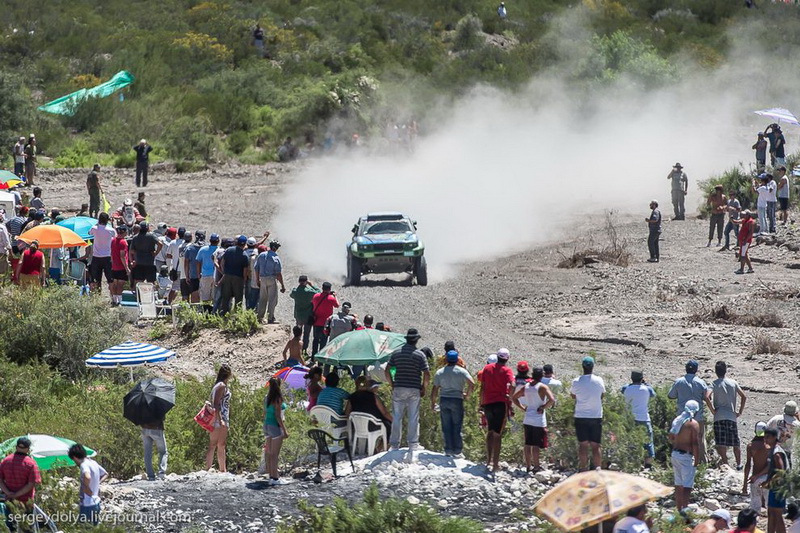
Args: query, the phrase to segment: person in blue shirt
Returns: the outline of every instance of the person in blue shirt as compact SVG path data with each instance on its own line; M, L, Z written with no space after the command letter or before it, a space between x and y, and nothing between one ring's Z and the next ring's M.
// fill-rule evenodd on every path
M190 302L195 303L199 302L199 294L200 272L197 261L197 255L199 251L205 244L205 231L201 230L196 230L194 236L194 242L187 246L184 253L184 274L187 281Z
M668 398L677 400L677 414L680 415L685 409L686 402L690 400L696 401L699 406L699 410L693 418L698 422L700 430L700 458L702 463L707 462L705 439L705 431L706 427L704 415L704 405L707 399L710 395L710 390L707 384L700 378L696 375L698 371L699 365L696 360L689 360L685 366L686 374L675 381L670 389L668 393Z
M281 245L276 239L269 242L269 250L260 254L256 260L255 269L255 274L260 291L257 312L259 322L263 321L265 314L267 315L268 323L272 324L276 323L274 312L278 299L278 292L277 285L280 283L282 294L286 291L282 275L282 264L277 252Z
M210 236L210 244L202 247L198 250L196 258L196 266L199 276L199 300L202 302L210 302L213 298L215 283L215 273L214 252L217 250L220 239L219 235L215 233Z

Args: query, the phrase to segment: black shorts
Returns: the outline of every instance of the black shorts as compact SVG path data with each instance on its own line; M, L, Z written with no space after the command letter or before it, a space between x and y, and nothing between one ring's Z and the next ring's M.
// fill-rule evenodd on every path
M729 420L713 421L713 428L716 446L735 447L740 447L740 440L738 434L738 428L736 422Z
M526 446L532 446L544 449L548 447L548 434L546 428L528 425L524 425L524 442Z
M180 289L181 295L184 299L188 299L192 292L192 288L189 280L185 279L180 279Z
M156 279L156 269L155 265L136 265L132 270L133 279L137 281L141 281L143 280L152 283L154 283Z
M602 439L602 419L598 418L575 418L574 423L575 423L576 437L579 442L591 442L600 444Z
M779 210L783 211L788 210L789 202L789 198L778 197L777 199L779 203Z
M115 280L123 281L127 281L129 280L129 276L126 270L112 270L112 279Z
M482 406L487 422L488 430L498 433L502 432L507 414L508 414L507 403L503 402L497 402L488 404Z
M101 283L103 275L105 275L106 280L109 284L112 280L111 257L93 257L89 266L90 280L95 283Z

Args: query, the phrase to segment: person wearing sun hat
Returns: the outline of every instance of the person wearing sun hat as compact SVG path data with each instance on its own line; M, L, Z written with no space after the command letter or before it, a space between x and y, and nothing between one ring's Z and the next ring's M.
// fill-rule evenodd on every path
M589 457L590 448L595 469L602 467L601 458L602 425L603 413L602 399L606 391L604 380L593 374L595 363L594 358L588 356L583 358L582 363L583 375L572 380L570 392L572 398L576 400L574 415L574 420L576 435L579 445L579 468L582 472L588 469Z
M390 451L399 449L402 436L402 427L404 415L408 415L407 428L407 440L409 452L413 452L418 448L419 440L420 399L424 396L430 380L430 372L426 356L417 348L417 344L421 337L416 328L409 328L405 337L406 343L390 355L385 371L385 377L392 390L392 399L393 421L391 434L389 439ZM396 372L392 376L392 368Z
M715 533L718 531L728 531L731 527L731 517L729 512L724 509L717 509L710 514L708 519L697 525L692 531L692 533Z
M800 428L800 411L798 411L798 406L795 401L791 400L785 403L783 413L770 418L767 422L767 427L779 430L779 438L781 445L784 449L790 462L791 462L791 452L794 440L794 435Z
M463 443L461 431L463 426L464 410L464 401L469 398L474 388L475 382L467 370L458 365L459 353L455 350L449 350L446 354L446 366L438 370L434 376L431 397L431 404L434 411L438 395L445 455L463 458Z
M673 220L685 220L685 198L688 192L688 176L683 172L681 163L676 163L673 167L672 171L668 174L667 179L671 181L671 195L674 212L674 216Z

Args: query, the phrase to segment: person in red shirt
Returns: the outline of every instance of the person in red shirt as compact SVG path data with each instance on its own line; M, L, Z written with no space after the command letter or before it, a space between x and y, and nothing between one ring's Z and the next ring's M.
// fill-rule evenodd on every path
M333 314L334 309L339 308L339 303L336 297L336 292L331 290L332 287L330 282L324 282L322 285L322 292L315 294L312 299L313 338L312 351L312 362L314 361L313 356L327 344L328 337L324 332L326 320Z
M36 286L40 287L44 285L46 271L44 254L39 249L39 242L34 240L24 252L16 268L16 275L17 283L22 286Z
M478 376L482 389L481 405L486 418L488 427L486 444L487 448L487 464L496 472L499 468L499 462L502 434L506 422L511 393L515 382L513 371L506 365L510 355L507 349L503 348L497 351L497 362L487 364Z
M112 284L110 288L112 306L120 305L122 299L122 295L124 284L130 279L130 271L128 245L126 238L127 232L127 226L121 225L116 228L117 233L111 244L111 268Z
M740 226L738 238L740 261L740 269L735 272L737 274L744 274L744 268L746 264L748 268L747 273L754 273L749 256L749 250L754 232L754 223L751 212L748 209L742 212L742 218L738 221L732 221Z
M39 469L34 460L29 456L31 441L26 437L21 437L17 440L15 452L0 461L0 489L5 496L6 500L19 502L24 505L26 512L32 512L35 493L35 489L42 481ZM16 525L11 513L6 518L6 525L10 531L16 531Z

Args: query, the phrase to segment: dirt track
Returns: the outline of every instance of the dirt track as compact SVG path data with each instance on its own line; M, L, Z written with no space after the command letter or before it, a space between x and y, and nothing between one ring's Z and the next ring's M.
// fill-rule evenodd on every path
M747 389L751 398L742 423L748 425L779 412L784 400L800 395L799 366L792 355L751 356L752 338L760 332L779 338L794 352L800 351L797 329L799 312L795 301L764 297L768 290L783 294L798 293L797 271L786 267L800 262L800 254L772 246L756 246L752 254L757 274L736 276L734 255L705 247L707 227L705 221L664 222L661 264L646 264L646 237L642 213L616 216L619 238L627 241L634 255L631 267L623 268L599 264L577 269L555 268L561 257L587 245L587 235L568 235L560 242L491 262L465 265L453 279L426 287L411 286L403 277L388 279L368 278L361 287L341 287L342 280L333 280L340 298L351 301L358 316L371 313L400 332L413 325L421 330L424 343L439 351L445 340L453 338L474 369L487 354L502 346L510 348L514 361L524 359L536 364L553 363L559 376L569 378L575 374L581 356L593 350L599 358L598 371L620 387L632 367L643 367L650 383L667 383L682 374L685 359L694 358L701 362L701 375L711 381L714 361L723 358L731 364L730 375ZM265 167L229 166L194 174L173 174L156 171L147 190L151 221L215 231L222 235L259 234L268 229L280 237L280 229L269 225L279 205L281 183L297 177L296 167L269 164ZM279 326L263 333L266 343L254 338L239 348L216 345L213 356L196 345L179 365L185 371L196 363L209 369L214 359L229 358L247 368L245 380L262 382L258 367L277 357L285 330ZM775 312L786 322L787 328L766 329L691 322L687 316L701 308L723 304L740 312ZM43 181L46 202L64 209L76 208L85 200L85 171L51 171L51 181ZM116 171L104 180L110 202L118 206L126 196L136 197L130 171ZM300 273L316 276L292 262L292 248L303 243L284 242L282 251L288 287ZM290 299L281 297L277 315L287 323L291 316ZM602 245L605 238L601 214L592 241Z

